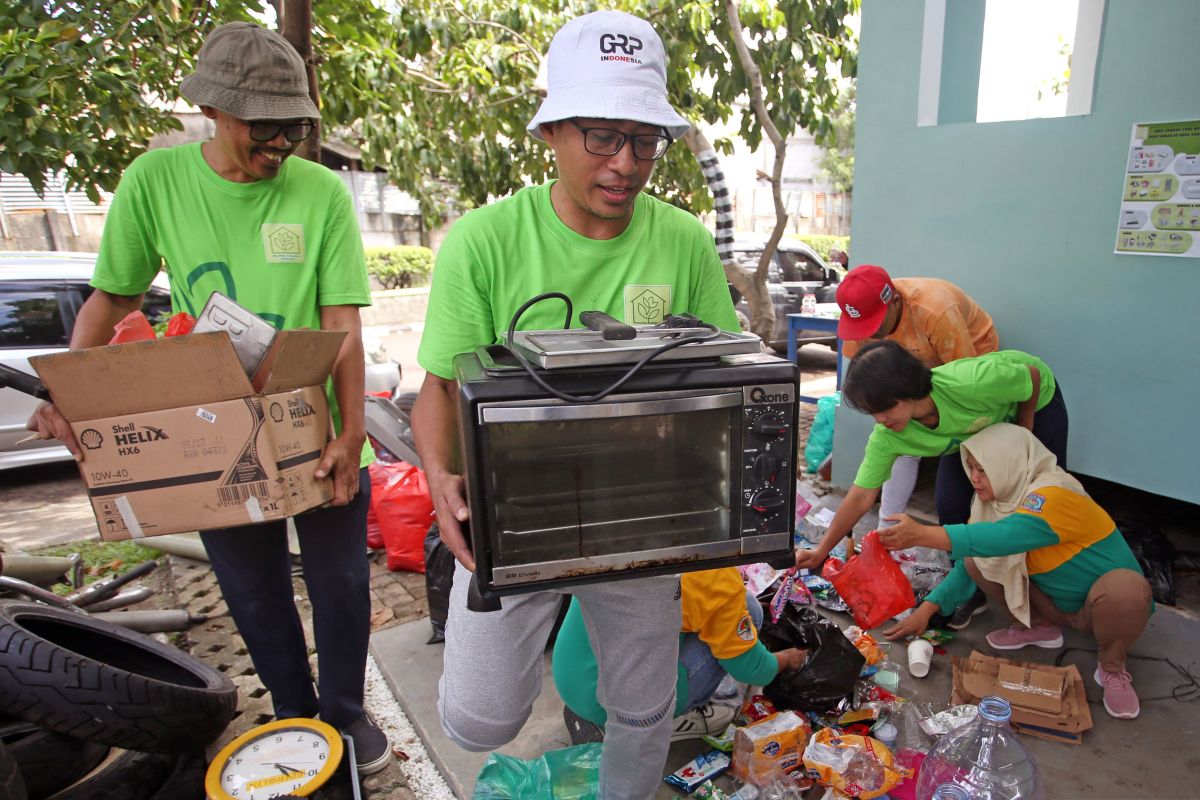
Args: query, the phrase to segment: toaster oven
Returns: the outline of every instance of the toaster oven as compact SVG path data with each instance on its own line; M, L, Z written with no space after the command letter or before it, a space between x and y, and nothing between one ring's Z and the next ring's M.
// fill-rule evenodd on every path
M764 561L792 563L799 371L790 361L756 351L696 358L680 347L673 359L648 364L602 400L577 404L548 393L505 348L495 345L459 355L454 361L459 388L460 437L478 585L485 594L512 594L557 586L679 572ZM552 356L537 376L562 392L580 396L597 392L625 372L625 365L572 360L557 364Z

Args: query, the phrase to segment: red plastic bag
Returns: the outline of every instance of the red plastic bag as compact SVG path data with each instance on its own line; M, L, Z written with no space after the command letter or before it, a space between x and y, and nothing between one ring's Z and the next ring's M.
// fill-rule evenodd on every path
M195 318L186 312L178 312L169 319L165 334L166 337L190 334L196 322Z
M144 314L140 309L129 314L115 325L114 335L110 340L109 344L121 344L139 341L152 340L156 338L154 331Z
M386 549L388 570L400 570L425 573L424 540L432 519L433 504L424 472L419 468L402 461L391 463L376 461L368 467L373 490L368 515L368 545L372 547L371 540L372 525L376 527Z
M860 553L851 557L844 565L838 558L828 558L822 571L822 576L831 583L852 611L856 624L865 630L875 627L892 617L913 607L915 599L910 582L887 550L880 544L877 532L873 530L864 537Z

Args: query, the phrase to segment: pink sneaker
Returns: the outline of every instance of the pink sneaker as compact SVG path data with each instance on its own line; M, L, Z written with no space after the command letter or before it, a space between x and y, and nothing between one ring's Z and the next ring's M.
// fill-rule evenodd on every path
M1131 677L1127 671L1110 672L1098 666L1094 675L1095 682L1102 687L1104 707L1111 716L1120 719L1133 719L1139 716L1140 710L1140 703L1132 684Z
M986 636L987 643L994 649L1001 650L1018 650L1030 645L1047 649L1057 649L1063 646L1064 642L1061 627L1044 625L1027 628L1017 623L1007 628L993 631Z

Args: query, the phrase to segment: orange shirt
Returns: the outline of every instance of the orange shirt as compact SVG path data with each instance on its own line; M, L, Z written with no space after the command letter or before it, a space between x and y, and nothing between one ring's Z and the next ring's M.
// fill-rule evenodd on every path
M977 356L999 350L999 343L991 317L961 289L948 281L934 278L900 278L892 280L904 304L898 328L885 338L898 342L931 368L957 359ZM843 356L852 357L869 339L843 342Z

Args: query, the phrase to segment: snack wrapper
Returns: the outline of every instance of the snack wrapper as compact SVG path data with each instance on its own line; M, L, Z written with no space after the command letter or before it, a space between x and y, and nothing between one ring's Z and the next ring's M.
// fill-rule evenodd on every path
M767 717L778 712L773 703L763 695L759 694L748 698L739 711L739 716L743 718L748 723L752 723Z
M827 727L813 735L803 753L804 766L823 784L846 796L868 800L882 796L905 779L912 776L912 771L897 764L891 750L873 738L855 735L840 735Z
M731 722L722 733L718 735L705 735L701 737L704 742L715 748L724 752L728 752L732 751L735 732L737 726Z
M844 632L847 637L864 656L867 665L876 665L884 661L887 655L874 638L858 626L849 626Z
M663 779L667 784L688 794L693 793L705 783L716 777L730 767L731 760L729 755L714 749L700 755L678 770Z
M791 711L785 711L770 716L736 730L734 741L732 774L740 780L760 787L769 785L783 775L800 767L802 749L811 732L811 725L807 719Z
M729 800L729 795L723 790L716 786L709 780L700 785L691 795L699 800Z
M775 583L782 571L774 568L765 563L754 563L756 564L740 565L738 569L748 590L756 596Z

